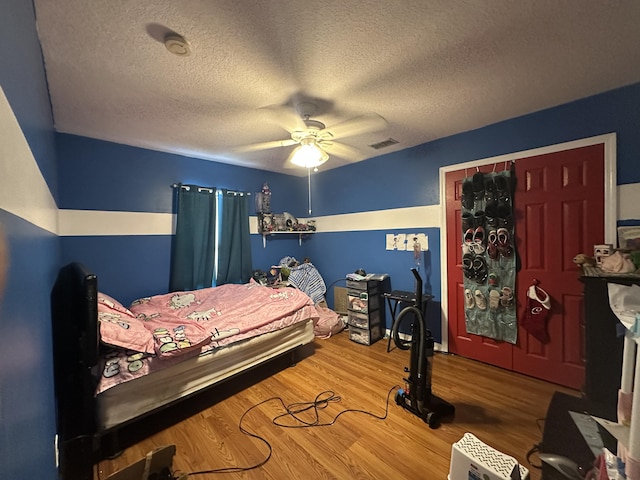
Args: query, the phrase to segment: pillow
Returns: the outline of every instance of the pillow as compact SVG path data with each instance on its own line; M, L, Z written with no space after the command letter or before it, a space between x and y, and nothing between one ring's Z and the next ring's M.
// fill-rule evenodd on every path
M133 313L116 300L105 294L98 292L98 319L100 326L100 333L102 342L110 345L144 353L155 354L153 335Z
M129 309L125 307L119 302L112 297L108 295L98 291L98 304L103 304L111 309L112 309L130 316L135 317L135 316Z

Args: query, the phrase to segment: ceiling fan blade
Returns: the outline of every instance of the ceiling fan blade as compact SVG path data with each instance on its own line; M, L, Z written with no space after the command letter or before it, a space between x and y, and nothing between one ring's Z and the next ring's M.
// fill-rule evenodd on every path
M326 128L326 131L330 132L335 139L366 133L375 132L379 131L387 127L387 121L381 116L377 114L366 114Z
M319 146L327 152L331 156L335 156L339 157L348 161L357 161L363 158L363 153L357 149L348 145L342 143L336 142L326 142L322 141L324 142L319 142Z
M262 107L258 110L268 117L269 121L279 126L291 134L294 131L306 130L306 126L302 118L288 107L277 105L272 105L270 106Z
M287 140L282 140L266 142L250 145L237 147L232 150L237 153L244 153L257 151L269 149L273 148L284 147L298 143L291 139L285 139Z

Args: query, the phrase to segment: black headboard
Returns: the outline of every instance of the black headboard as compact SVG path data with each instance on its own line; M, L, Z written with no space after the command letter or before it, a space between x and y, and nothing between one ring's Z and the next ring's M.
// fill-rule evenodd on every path
M51 299L54 377L57 420L60 454L60 471L62 478L75 478L92 480L92 469L83 468L81 472L77 470L79 458L93 459L93 438L96 431L96 410L94 394L97 383L95 369L98 359L99 338L98 329L97 297L98 293L97 277L80 263L71 263L60 269L51 293Z

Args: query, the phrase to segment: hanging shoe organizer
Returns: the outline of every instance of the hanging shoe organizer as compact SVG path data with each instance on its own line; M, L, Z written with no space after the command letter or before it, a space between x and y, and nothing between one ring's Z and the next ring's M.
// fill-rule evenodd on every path
M517 327L515 301L516 257L514 243L513 198L512 194L513 178L509 169L499 172L484 173L478 171L471 177L464 178L462 186L462 265L464 277L465 319L467 333L480 335L516 344L517 338Z

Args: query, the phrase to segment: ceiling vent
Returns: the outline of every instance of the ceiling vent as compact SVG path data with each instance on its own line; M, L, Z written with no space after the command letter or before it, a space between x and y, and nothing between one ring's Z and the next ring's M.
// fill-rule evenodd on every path
M395 144L399 143L398 141L392 138L373 144L369 145L371 147L375 149L380 149L388 147Z

